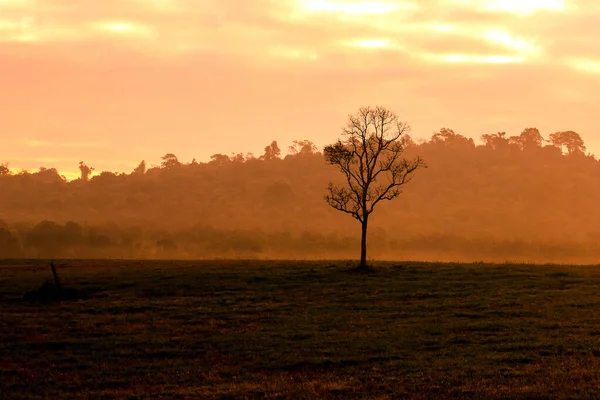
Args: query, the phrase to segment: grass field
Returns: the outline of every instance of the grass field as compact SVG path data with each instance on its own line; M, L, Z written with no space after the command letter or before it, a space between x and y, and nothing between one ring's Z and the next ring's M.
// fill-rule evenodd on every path
M377 265L374 273L366 275L350 271L344 263L248 261L186 262L69 261L57 263L64 285L86 290L89 298L53 303L23 302L22 295L51 277L48 266L38 262L0 262L0 399L306 399L479 398L483 399L600 398L600 266L561 266L409 263Z

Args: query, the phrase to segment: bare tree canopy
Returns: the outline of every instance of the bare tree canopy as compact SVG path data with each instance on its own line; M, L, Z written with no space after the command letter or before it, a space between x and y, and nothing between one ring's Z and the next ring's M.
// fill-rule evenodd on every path
M396 114L381 106L360 108L356 114L350 115L346 126L342 132L343 137L335 143L325 147L324 154L327 162L340 168L346 179L345 185L329 184L325 199L329 205L338 210L349 214L360 222L362 227L361 254L361 268L366 268L366 236L369 216L377 204L383 200L392 200L402 193L401 187L411 180L415 171L425 165L420 157L410 160L401 157L409 140L407 134L410 130L409 124L400 121Z

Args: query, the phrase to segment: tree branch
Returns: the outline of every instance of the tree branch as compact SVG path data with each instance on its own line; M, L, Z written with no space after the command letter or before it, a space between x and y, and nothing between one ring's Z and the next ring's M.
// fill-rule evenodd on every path
M342 132L348 138L343 141L339 140L334 144L326 147L324 152L327 162L333 165L337 165L345 176L346 187L339 187L329 184L329 194L324 198L333 208L352 215L357 219L364 221L380 201L393 199L401 193L400 187L411 180L414 172L419 168L425 166L420 157L410 161L401 158L404 148L402 136L411 129L407 123L399 121L396 115L383 107L363 107L357 114L349 116L348 122ZM372 185L385 176L387 182L374 187Z

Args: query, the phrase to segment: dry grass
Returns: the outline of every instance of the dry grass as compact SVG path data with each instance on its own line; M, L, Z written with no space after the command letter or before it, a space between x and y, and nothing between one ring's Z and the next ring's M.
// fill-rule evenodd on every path
M171 262L81 261L57 264L64 284L87 292L87 298L53 302L23 302L22 294L37 287L49 276L48 267L35 262L0 263L0 399L287 399L373 398L380 399L479 398L483 399L600 398L600 267L560 266L406 263L402 266L382 263L369 275L350 273L342 263L234 261L204 262Z

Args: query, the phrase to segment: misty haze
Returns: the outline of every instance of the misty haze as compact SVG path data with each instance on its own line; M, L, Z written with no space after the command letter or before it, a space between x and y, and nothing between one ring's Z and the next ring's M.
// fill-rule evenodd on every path
M122 0L116 1L0 0L0 400L299 399L600 399L600 139L596 117L600 87L599 6L590 0L258 0Z
M68 182L56 169L42 168L36 172L11 173L6 167L0 178L0 257L176 259L227 258L316 259L345 259L358 257L360 230L356 222L329 207L323 199L328 182L344 179L340 171L326 163L321 151L311 141L299 140L281 150L278 141L267 144L263 154L214 154L209 161L180 161L175 154L165 154L159 167L146 167L145 161L127 174L104 171L90 177L92 165L81 164L81 177ZM405 136L406 148L402 157L422 157L428 167L419 170L397 199L381 203L371 219L369 237L370 258L382 260L464 261L594 263L600 259L600 163L586 151L581 136L574 132L554 133L544 136L535 128L527 128L515 135L500 133L484 135L482 144L444 127L420 144Z

